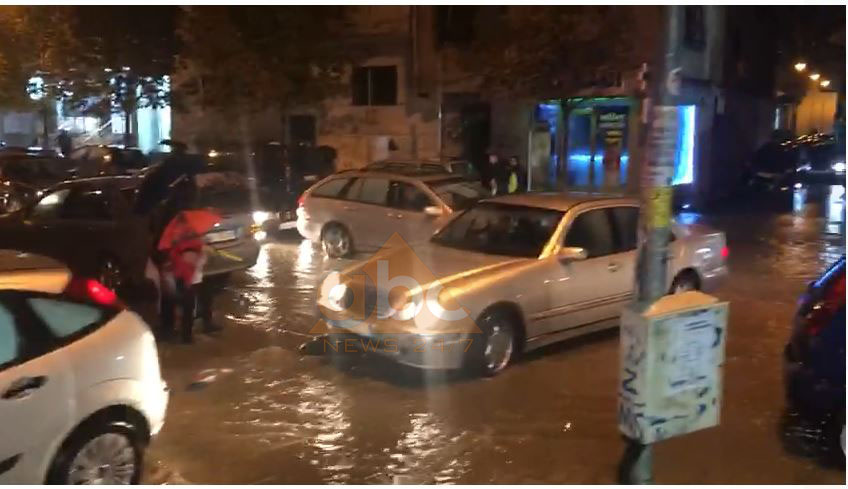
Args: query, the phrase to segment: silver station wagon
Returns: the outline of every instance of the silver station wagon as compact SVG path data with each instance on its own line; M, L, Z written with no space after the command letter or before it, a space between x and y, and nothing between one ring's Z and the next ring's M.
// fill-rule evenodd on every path
M547 344L618 325L619 315L633 294L637 256L639 207L637 200L588 194L532 193L485 199L457 216L424 244L393 247L324 280L319 293L318 309L331 334L327 338L355 339L372 350L412 366L433 369L468 367L489 376L505 368L518 354ZM667 283L670 293L696 289L710 291L727 275L725 234L699 225L673 225L669 254Z
M395 232L410 244L427 241L436 230L446 223L454 212L467 208L486 194L481 185L450 174L421 170L411 166L405 171L348 171L332 175L314 185L301 196L297 213L297 229L304 238L321 243L327 255L334 258L348 256L357 251L375 250L383 246Z

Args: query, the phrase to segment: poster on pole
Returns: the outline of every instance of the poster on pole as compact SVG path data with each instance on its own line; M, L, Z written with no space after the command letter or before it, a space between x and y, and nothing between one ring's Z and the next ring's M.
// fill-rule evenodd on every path
M670 186L673 175L679 127L678 116L678 108L674 106L654 106L653 111L653 120L648 137L648 161L642 185L651 187L664 186Z

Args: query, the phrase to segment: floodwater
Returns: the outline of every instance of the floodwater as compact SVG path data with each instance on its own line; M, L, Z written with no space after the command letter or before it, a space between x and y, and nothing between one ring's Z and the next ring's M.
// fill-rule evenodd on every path
M473 379L461 374L421 373L378 358L358 355L304 356L297 351L315 323L314 297L322 276L349 263L325 259L317 249L294 234L284 234L264 244L257 264L245 274L237 274L216 300L216 320L226 328L220 337L198 336L196 345L162 345L163 372L173 391L165 428L149 449L145 479L151 483L613 483L623 444L616 428L617 332L613 331L557 345L529 355L493 379ZM780 443L778 424L784 405L781 378L781 352L788 335L795 302L807 282L844 252L844 187L826 187L785 193L767 203L732 205L708 214L683 214L680 219L705 223L726 231L730 250L731 277L716 295L731 303L721 426L659 444L654 451L656 483L845 483L845 469L826 469L811 460L787 454Z

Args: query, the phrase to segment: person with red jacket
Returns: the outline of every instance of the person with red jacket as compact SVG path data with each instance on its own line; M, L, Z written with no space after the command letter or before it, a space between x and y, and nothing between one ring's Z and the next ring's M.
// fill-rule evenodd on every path
M203 281L203 271L206 261L202 237L189 233L177 240L166 250L163 271L165 285L162 296L161 308L162 330L166 337L173 336L176 307L181 307L181 338L184 343L193 343L192 329L195 315L195 306L199 310L205 332L213 333L219 330L211 321L211 308L212 296L210 287ZM182 214L178 214L177 219L181 218Z

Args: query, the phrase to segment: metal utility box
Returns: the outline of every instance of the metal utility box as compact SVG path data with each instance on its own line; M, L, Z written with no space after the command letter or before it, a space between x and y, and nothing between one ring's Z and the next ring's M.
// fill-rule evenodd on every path
M727 326L728 304L701 292L692 291L663 297L641 313L631 306L622 313L620 343L620 369L618 417L620 430L629 438L644 445L717 425L719 421L722 392L722 366L724 362Z

